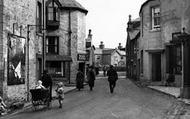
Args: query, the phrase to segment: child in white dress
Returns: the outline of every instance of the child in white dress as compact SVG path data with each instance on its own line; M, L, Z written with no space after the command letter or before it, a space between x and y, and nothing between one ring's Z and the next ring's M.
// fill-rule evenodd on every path
M59 82L57 85L57 87L55 91L56 91L58 102L59 100L59 108L62 108L62 104L64 97L64 86L62 82Z
M42 85L42 81L40 80L39 79L35 88L38 89L47 89Z

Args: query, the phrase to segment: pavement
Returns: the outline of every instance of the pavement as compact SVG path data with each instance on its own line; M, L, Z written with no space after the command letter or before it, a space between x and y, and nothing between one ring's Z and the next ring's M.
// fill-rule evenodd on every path
M148 88L158 91L159 91L166 94L173 96L176 98L180 97L180 88L176 87L172 87L162 86L148 86Z
M26 102L23 107L24 108L14 110L10 112L9 112L5 115L2 116L4 117L8 115L10 115L8 116L12 115L22 112L27 109L31 108L32 106L31 100L30 102ZM74 86L65 86L64 89L65 94L66 94L76 89L76 87ZM54 97L56 97L56 92L55 91L56 87L55 84L52 88L52 96L54 100Z
M180 98L180 87L165 86L149 85L144 84L146 85L141 84L143 85L141 85L138 81L138 83L134 81L132 82L134 82L139 86L146 87L150 89L166 95L173 97L177 100L179 100L171 106L170 111L169 109L166 113L167 117L166 115L165 119L190 119L190 99L188 99Z

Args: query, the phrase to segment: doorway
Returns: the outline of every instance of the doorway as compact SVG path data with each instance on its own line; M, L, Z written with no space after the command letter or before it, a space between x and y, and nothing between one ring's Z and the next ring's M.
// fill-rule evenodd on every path
M152 56L152 81L161 81L161 54L159 53L153 53Z

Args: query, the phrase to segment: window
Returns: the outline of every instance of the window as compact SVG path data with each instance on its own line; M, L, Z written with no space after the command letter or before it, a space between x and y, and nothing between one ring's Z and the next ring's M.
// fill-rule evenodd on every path
M42 33L42 3L38 2L37 5L37 31L40 33Z
M54 0L53 0L48 4L47 9L47 20L50 21L59 21L59 11L58 6Z
M51 74L52 77L65 77L66 72L65 67L65 62L57 61L47 61L46 66L48 70L49 74Z
M151 8L152 16L152 29L155 29L160 28L160 6L155 6L157 7L153 7Z
M46 41L47 49L46 47L46 52L52 54L58 54L59 44L59 37L53 36L48 36Z

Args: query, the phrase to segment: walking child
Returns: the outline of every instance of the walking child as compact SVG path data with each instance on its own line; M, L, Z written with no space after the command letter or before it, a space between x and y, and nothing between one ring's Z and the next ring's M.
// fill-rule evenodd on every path
M55 91L56 91L58 102L59 100L59 108L62 108L62 104L64 97L64 89L62 81L61 83L60 81L57 85L57 87Z

